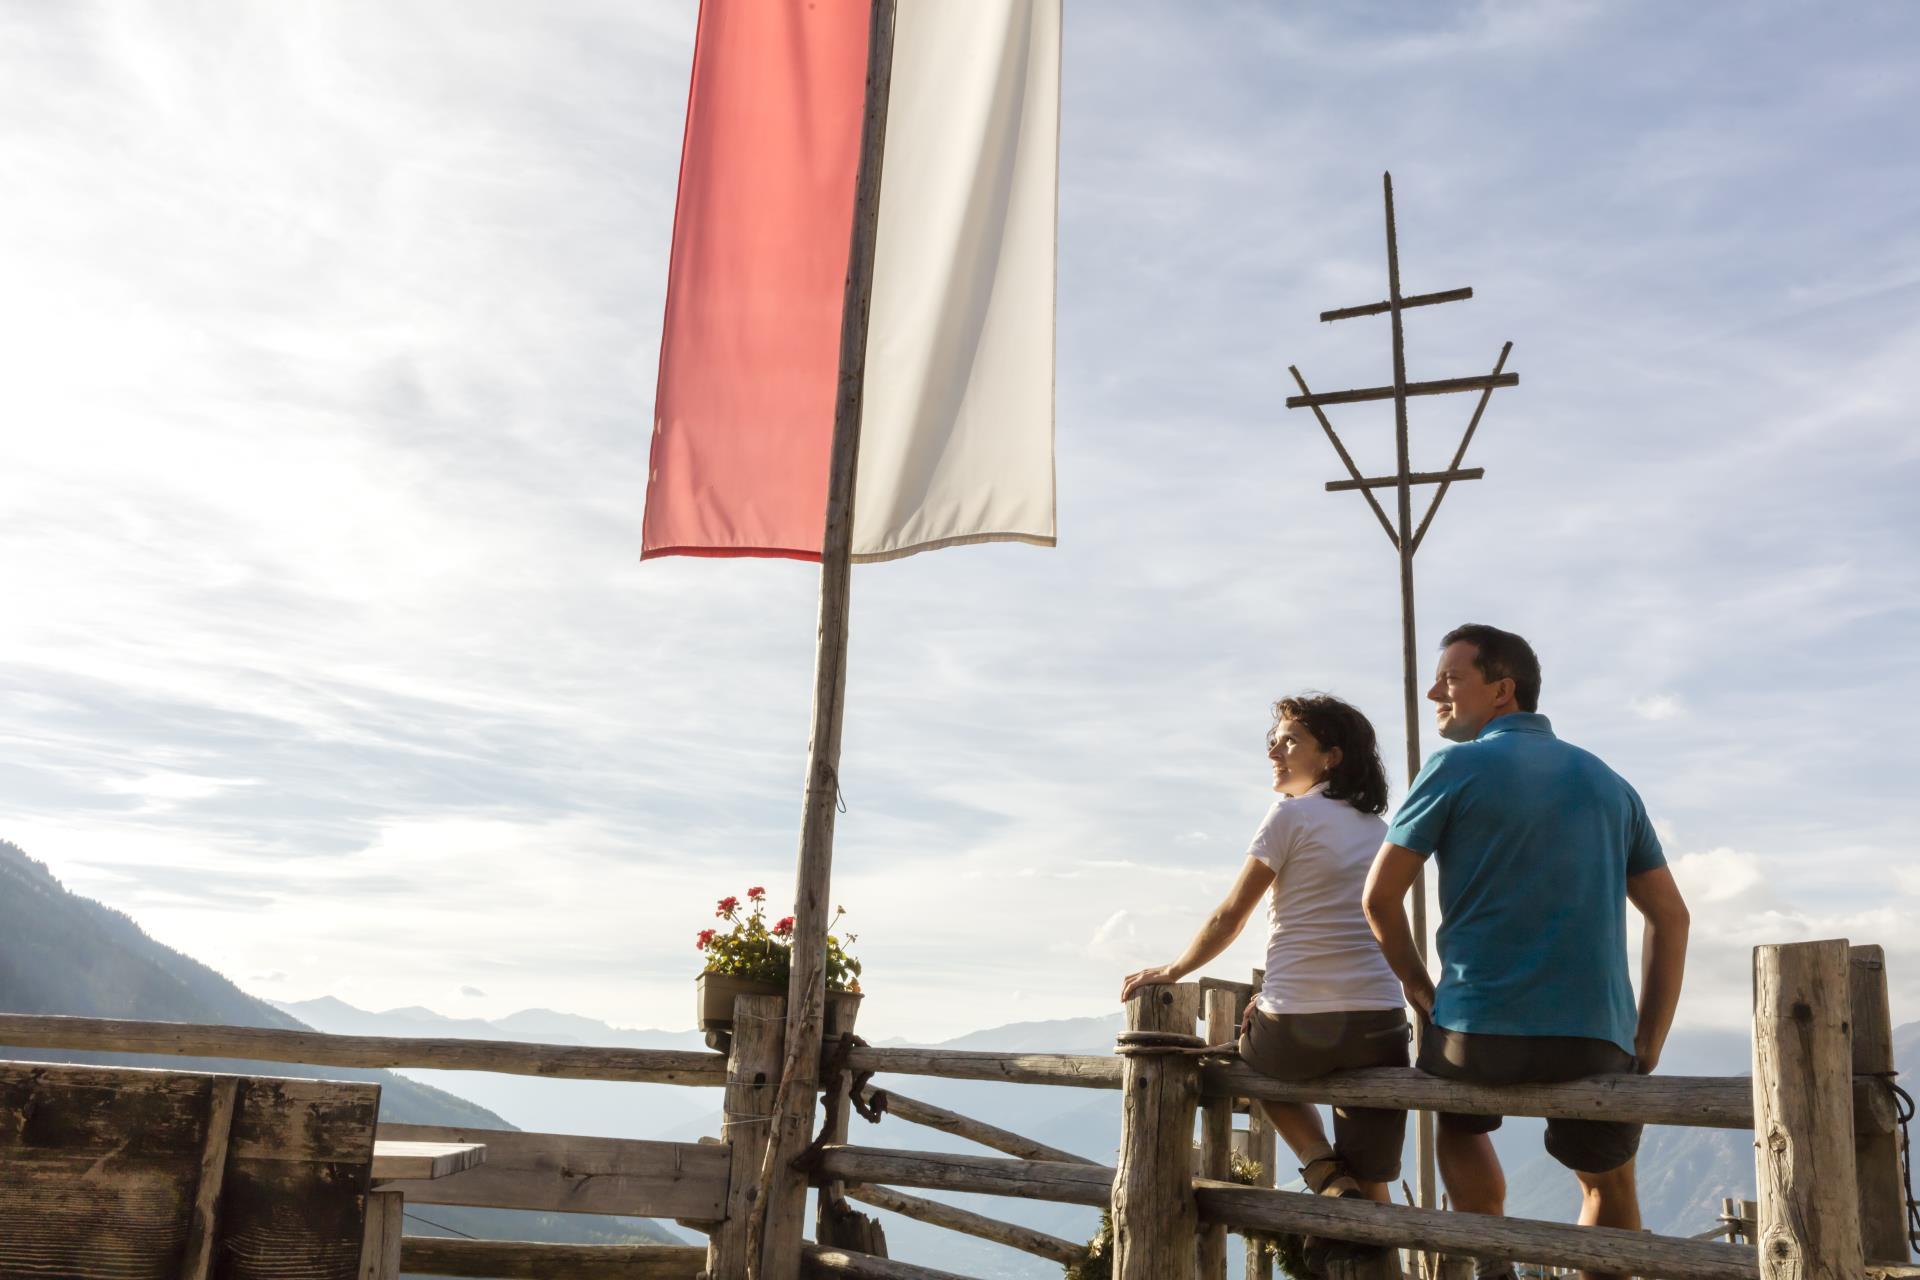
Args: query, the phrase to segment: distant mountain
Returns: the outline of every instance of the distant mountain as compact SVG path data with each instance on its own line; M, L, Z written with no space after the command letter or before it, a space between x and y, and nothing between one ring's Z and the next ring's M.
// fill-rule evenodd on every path
M148 937L128 916L68 891L47 869L10 842L0 841L0 1011L156 1020L306 1030L310 1025L245 993L216 971ZM496 1113L454 1094L387 1071L167 1056L68 1052L0 1046L0 1058L57 1062L100 1062L160 1068L366 1080L382 1085L381 1118L388 1121L506 1129L515 1128ZM678 1241L681 1237L647 1220L435 1206L426 1214L457 1234L567 1242ZM440 1234L423 1219L409 1224L410 1232Z
M720 1091L675 1085L557 1079L480 1072L410 1071L405 1074L481 1103L526 1130L659 1140L690 1141L720 1132ZM364 1010L330 996L311 1000L276 1004L277 1009L327 1033L344 1034L532 1041L637 1048L706 1049L701 1033L618 1028L586 1017L541 1009L524 1010L500 1019L454 1018L417 1006L380 1011Z

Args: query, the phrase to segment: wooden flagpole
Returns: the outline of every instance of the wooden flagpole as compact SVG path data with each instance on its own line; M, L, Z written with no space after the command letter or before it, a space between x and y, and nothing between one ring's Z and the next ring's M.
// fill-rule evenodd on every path
M843 306L837 392L823 546L813 715L795 892L795 916L783 1059L770 1136L749 1222L747 1249L750 1280L797 1280L808 1182L791 1164L811 1141L823 1034L826 937L847 663L852 531L869 319L893 48L895 0L871 0L865 104Z

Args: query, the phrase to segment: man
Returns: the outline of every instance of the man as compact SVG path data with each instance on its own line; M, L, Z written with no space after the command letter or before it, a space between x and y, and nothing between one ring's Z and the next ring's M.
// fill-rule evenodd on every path
M1429 758L1397 813L1369 874L1363 907L1384 953L1424 1024L1416 1065L1432 1075L1487 1084L1558 1081L1656 1067L1681 991L1689 917L1639 796L1598 758L1558 739L1537 709L1541 682L1539 660L1523 637L1473 623L1446 635L1430 698L1444 745ZM1638 1229L1640 1223L1633 1169L1640 1125L1555 1119L1547 1122L1547 1151L1576 1174L1583 1191L1581 1223ZM1441 1114L1436 1155L1454 1210L1494 1214L1504 1212L1505 1180L1488 1134L1502 1122L1498 1116ZM1403 901L1428 856L1438 863L1440 981L1437 988L1420 962ZM1630 900L1645 918L1641 991L1637 1012L1627 966L1625 908ZM1510 1261L1482 1259L1481 1276L1511 1275Z

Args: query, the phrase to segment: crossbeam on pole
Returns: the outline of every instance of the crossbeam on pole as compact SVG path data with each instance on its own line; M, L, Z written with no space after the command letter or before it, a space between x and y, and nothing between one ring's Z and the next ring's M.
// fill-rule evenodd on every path
M1474 296L1471 286L1456 289L1412 296L1401 299L1399 305L1401 310L1416 307L1468 300ZM1320 312L1320 321L1327 322L1349 318L1355 318L1388 313L1393 307L1391 300L1369 304Z
M1403 476L1398 475L1327 482L1325 488L1330 492L1396 487L1404 481L1412 485L1435 484L1446 484L1458 481L1478 479L1484 477L1484 468L1468 468L1437 472L1412 472Z
M1399 393L1407 397L1479 391L1518 386L1518 373L1507 373L1495 376L1479 376L1405 383ZM1392 385L1288 397L1285 403L1288 409L1396 399L1396 388Z

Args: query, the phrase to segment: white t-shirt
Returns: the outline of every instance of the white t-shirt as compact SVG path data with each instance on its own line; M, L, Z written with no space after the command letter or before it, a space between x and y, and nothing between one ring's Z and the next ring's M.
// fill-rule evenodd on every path
M1269 810L1247 852L1273 869L1276 878L1269 899L1270 926L1264 984L1257 1005L1271 1015L1402 1008L1403 991L1374 939L1361 905L1366 876L1388 828L1381 817L1362 813L1345 801L1327 798L1324 783L1299 798L1280 797Z

